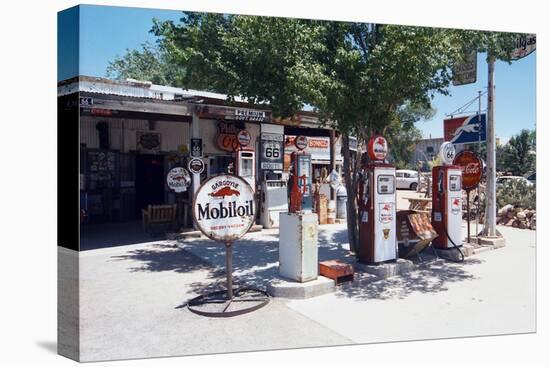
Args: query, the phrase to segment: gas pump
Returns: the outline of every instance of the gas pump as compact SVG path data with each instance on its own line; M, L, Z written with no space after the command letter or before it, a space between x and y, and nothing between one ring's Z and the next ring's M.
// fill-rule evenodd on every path
M288 187L290 191L289 195L290 201L289 211L294 213L302 211L307 212L312 212L312 192L311 188L312 184L312 172L311 155L303 150L307 147L307 138L304 136L297 136L295 140L295 146L299 149L291 154L291 159L289 183Z
M464 259L463 255L460 249L462 238L461 228L462 222L462 171L460 166L451 165L455 156L455 149L452 143L446 142L442 144L439 153L440 157L444 165L440 166L434 166L432 169L432 215L431 219L432 225L438 236L432 241L432 245L438 249L444 249L455 248L460 252L462 260Z
M289 212L279 212L279 225L282 230L279 231L279 275L300 282L304 282L318 279L318 215L312 212L311 177L311 155L303 151L307 146L307 137L298 135L295 140L296 148L300 151L292 152L289 182L288 186L290 199Z
M241 130L237 135L237 141L239 145L235 152L235 175L242 177L246 181L247 181L252 188L255 193L256 189L255 168L255 153L254 149L247 147L251 140L249 132L245 130Z
M359 235L358 262L372 264L397 260L398 250L396 232L396 203L395 180L395 167L385 161L388 149L386 139L381 136L372 136L368 144L368 152L369 162L362 162L361 178L359 183L358 192L359 222Z

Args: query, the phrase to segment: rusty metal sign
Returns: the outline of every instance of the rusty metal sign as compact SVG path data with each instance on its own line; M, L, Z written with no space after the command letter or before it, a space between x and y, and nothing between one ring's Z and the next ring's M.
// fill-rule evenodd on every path
M227 243L240 238L251 228L255 220L256 208L254 198L254 192L251 186L243 179L237 176L226 174L222 174L208 179L201 185L196 193L193 203L193 219L199 230L208 237L213 240Z

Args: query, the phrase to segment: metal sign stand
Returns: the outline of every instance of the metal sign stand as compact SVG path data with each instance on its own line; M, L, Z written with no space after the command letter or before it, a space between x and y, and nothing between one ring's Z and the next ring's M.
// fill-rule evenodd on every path
M248 313L259 309L266 305L269 301L269 296L267 292L258 289L245 287L241 288L233 289L232 261L232 241L225 242L226 260L226 290L222 290L199 296L190 300L187 304L188 309L192 312L199 315L210 317L231 317Z

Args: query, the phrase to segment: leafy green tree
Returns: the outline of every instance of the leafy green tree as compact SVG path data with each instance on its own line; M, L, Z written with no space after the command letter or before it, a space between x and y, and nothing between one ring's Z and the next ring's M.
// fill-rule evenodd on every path
M514 175L522 175L536 170L536 136L533 131L523 129L519 134L512 137L504 147L502 154L501 161L503 171L509 171Z
M357 211L355 189L360 151L353 167L349 151L349 136L357 136L359 143L376 133L389 132L399 118L399 109L408 104L428 109L436 92L447 96L454 63L464 61L467 49L490 50L490 56L506 60L515 40L515 35L418 27L248 16L199 13L184 13L181 23L168 22L155 22L152 30L159 38L159 43L170 57L168 61L181 72L182 86L204 85L211 90L228 94L230 99L237 95L245 97L252 103L268 103L274 114L283 117L292 116L306 104L312 105L325 122L342 132L345 182L348 194L348 223L351 249L357 249ZM396 146L395 156L401 155Z

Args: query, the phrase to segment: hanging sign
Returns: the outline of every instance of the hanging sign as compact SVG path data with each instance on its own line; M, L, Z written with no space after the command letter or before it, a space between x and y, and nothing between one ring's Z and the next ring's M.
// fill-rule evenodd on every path
M468 84L475 83L477 79L477 51L472 51L466 58L466 62L457 64L453 68L453 85L456 86Z
M191 183L191 178L188 172L185 168L181 167L174 167L168 172L166 180L167 184L169 188L177 193L185 192Z
M444 142L441 146L439 152L439 156L441 160L444 165L450 165L452 164L456 154L456 152L455 148L453 144L449 142Z
M462 171L462 190L469 190L473 189L477 187L481 179L483 170L482 162L480 158L474 152L465 150L457 154L453 161L453 165L460 166Z
M368 145L368 148L367 148L369 156L371 160L384 160L387 155L388 151L388 147L387 142L385 138L381 136L374 136L370 138Z
M238 147L237 136L238 130L234 123L218 122L218 134L216 139L218 147L222 150L226 151L231 152L235 151Z
M479 114L447 119L444 120L444 139L454 144L463 143L473 143L486 141L486 114Z
M203 161L199 158L192 158L188 163L188 167L189 171L193 174L201 174L204 170L205 166Z
M156 132L143 132L139 131L136 132L137 142L137 146L138 150L143 151L152 151L156 152L160 151L161 141L161 137L160 133Z
M522 58L530 54L536 50L536 34L529 34L524 36L520 37L516 40L516 44L511 56L511 60L517 60Z
M233 241L241 237L248 232L255 220L255 212L256 212L253 189L245 180L240 177L232 175L222 174L223 175L214 176L205 181L200 187L196 193L193 203L193 220L201 232L211 239L216 241L227 242Z

